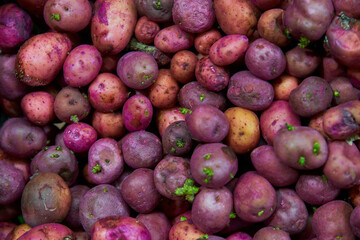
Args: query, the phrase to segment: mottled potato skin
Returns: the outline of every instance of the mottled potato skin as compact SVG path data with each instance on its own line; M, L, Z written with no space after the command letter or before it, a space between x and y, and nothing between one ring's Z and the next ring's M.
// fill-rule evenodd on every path
M21 103L21 107L24 114L31 123L41 126L43 126L51 122L55 118L54 107L54 102L55 100L53 96L46 92L42 91L33 92L29 93L22 98Z
M91 19L92 9L90 2L87 0L48 0L44 7L44 19L47 25L52 29L59 32L69 32L73 33L78 32L85 28L89 23ZM59 14L59 20L53 17L53 14Z
M10 163L1 160L0 162L0 166L2 170L0 174L0 185L1 189L0 196L0 204L3 205L11 204L20 198L23 190L25 186L26 182L24 177L22 171L18 169Z
M162 23L167 23L171 21L172 19L172 14L173 0L161 0L157 1L149 0L137 0L139 1L135 1L136 5L139 15L144 15L150 19L152 21Z
M339 200L335 200L321 206L315 211L312 219L312 223L314 232L317 236L317 240L334 239L338 239L337 236L340 236L340 240L342 238L348 240L355 240L355 237L351 230L350 219L351 213L353 209L351 205L345 201Z
M302 126L297 126L292 130L290 130L286 127L281 128L276 135L273 143L275 152L284 164L288 165L290 167L301 170L311 169L315 169L320 167L324 165L327 159L328 155L328 146L326 141L322 135L318 132L310 127ZM315 148L313 144L318 143L318 149L315 153Z
M213 5L215 12L216 18L221 28L227 35L232 34L238 34L250 36L254 32L257 23L257 19L254 11L249 3L245 0L234 1L222 0L214 0L214 5Z
M154 210L154 212L147 214L141 214L137 215L136 219L140 222L145 225L145 226L149 231L151 235L151 240L167 240L168 238L169 232L172 226L169 220L164 213L160 212L155 212Z
M137 19L137 14L135 1L131 0L118 0L114 1L110 0L100 0L95 2L93 17L91 23L91 35L94 46L103 54L115 55L122 51L129 42L134 31Z
M18 80L30 86L42 86L47 85L54 80L56 76L60 71L66 58L67 54L71 49L71 41L64 35L59 33L49 32L47 33L39 34L29 39L23 44L18 52L15 62L15 73Z
M238 107L233 107L227 109L224 113L227 118L229 122L229 133L225 139L225 143L233 149L236 154L243 154L249 152L254 149L257 145L260 139L260 131L259 120L255 113L251 111L244 108Z
M288 101L291 91L296 88L299 84L299 79L290 75L285 73L276 79L272 81L272 83L274 90L274 98L277 100L283 100Z
M125 128L131 132L140 130L144 130L150 125L153 115L153 108L150 101L147 97L143 95L138 94L129 98L125 103L122 109L122 114Z
M169 240L196 240L205 235L205 233L199 230L196 226L192 224L187 221L182 221L172 226L169 233Z
M173 26L166 27L159 31L154 40L154 44L156 48L165 53L175 53L181 50L184 50L189 48L193 45L194 37L193 35L184 31L180 29L178 25L171 25Z
M159 25L155 22L150 20L145 16L143 16L139 18L136 24L134 32L135 34L136 39L140 42L146 44L152 44L156 35L160 30L160 29Z
M210 50L210 48L212 45L214 43L222 37L221 33L216 29L214 28L199 34L195 37L194 42L194 46L197 51L201 54L204 55L208 55Z
M256 232L253 238L253 240L261 240L268 239L285 240L291 240L289 233L280 229L277 229L273 227L264 227L262 228Z
M180 89L178 84L176 80L173 78L171 73L169 69L160 69L156 81L150 87L148 91L148 96L150 100L153 107L160 108L166 108L173 107L177 102L177 96Z
M170 65L170 69L172 77L177 81L183 84L185 84L195 79L195 69L196 63L198 60L197 56L192 52L187 50L183 50L178 52L172 57Z
M117 139L124 135L126 131L121 113L122 112L104 113L94 111L93 115L92 116L91 124L95 129L100 137L105 138L105 137Z
M20 238L23 235L30 230L31 230L31 228L28 224L24 223L17 226L12 230L6 238L6 240L16 240Z
M288 73L293 76L299 78L305 78L311 75L318 67L320 65L321 59L320 55L314 51L310 49L306 48L302 48L298 46L296 46L296 47L286 52L286 62L287 60L286 69L287 73Z
M39 173L27 183L22 194L21 203L22 214L26 223L32 227L47 223L60 223L65 219L69 211L71 204L71 193L67 185L61 177L54 173Z
M223 67L219 66L218 66L212 62L209 56L204 56L197 62L195 70L195 75L197 80L200 84L200 85L209 90L212 91L218 92L226 88L229 82L229 73L227 69Z
M50 240L63 240L68 238L70 239L74 239L75 237L73 231L64 225L56 223L47 223L35 227L26 232L25 234L21 236L18 240L31 240L35 239Z

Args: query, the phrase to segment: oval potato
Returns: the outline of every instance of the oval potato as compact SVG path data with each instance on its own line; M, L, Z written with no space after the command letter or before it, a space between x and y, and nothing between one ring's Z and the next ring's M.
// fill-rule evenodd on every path
M178 223L174 225L173 225L169 233L169 240L197 240L202 238L205 234L205 233L199 230L195 225L191 224L187 221L182 221Z

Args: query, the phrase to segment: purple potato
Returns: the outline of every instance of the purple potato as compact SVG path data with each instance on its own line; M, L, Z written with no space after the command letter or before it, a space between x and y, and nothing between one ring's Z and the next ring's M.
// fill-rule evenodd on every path
M350 222L351 228L353 232L356 236L360 238L360 206L356 206L351 213L350 218Z
M241 232L237 232L235 233L234 233L227 237L226 240L252 240L253 238L249 235L247 233Z
M145 226L149 231L151 235L151 240L167 240L171 226L170 222L164 213L160 212L151 212L153 213L145 214L141 214L137 215L136 219L140 222L145 225Z
M81 201L83 197L90 189L88 186L82 185L77 185L70 188L71 196L71 204L69 212L65 220L66 225L73 229L82 227L79 215L79 206Z
M291 240L289 233L286 232L280 229L279 229L272 227L264 227L262 228L256 232L253 238L253 240L263 240L267 239L272 240Z
M190 133L187 126L185 121L178 121L171 123L165 130L165 131L162 136L162 141L163 150L164 154L167 154L177 156L182 156L190 152L191 151L194 144L194 142Z
M153 108L150 100L146 96L137 94L133 96L126 100L123 107L122 111L122 115L125 128L129 131L132 132L141 130L145 130L150 124L152 119L153 113Z
M21 170L17 169L16 167L9 163L4 161L0 161L0 166L1 170L0 175L0 204L3 205L11 204L21 197L24 188L26 183L25 180L24 176Z

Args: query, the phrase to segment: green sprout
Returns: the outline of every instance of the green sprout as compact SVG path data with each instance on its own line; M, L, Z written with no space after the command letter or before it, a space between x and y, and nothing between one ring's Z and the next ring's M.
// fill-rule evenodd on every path
M302 167L305 163L305 157L301 156L299 159L299 163Z
M46 145L50 144L50 142L52 141L48 140L46 141Z
M187 113L191 114L192 112L192 111L186 108L179 108L179 110L180 110L182 114L187 114Z
M24 219L22 215L19 215L18 218L18 220L20 224L24 224L25 223Z
M173 147L171 149L172 152L175 152L176 149Z
M107 192L109 191L105 188L103 188L104 193L105 192Z
M185 144L183 140L176 140L176 143L177 147L181 148L184 147Z
M61 17L60 18L60 14L55 14L53 13L51 17L51 19L53 19L57 21L60 21Z
M274 227L273 230L280 230L280 228L278 227Z
M258 216L261 216L264 212L264 210L262 210L258 212Z
M338 235L336 238L339 239L342 237Z
M183 216L181 216L180 219L180 221L187 221L187 218Z
M202 157L207 160L210 159L211 154L210 156L210 154L206 154Z
M328 39L326 35L324 38L324 42L323 40L324 44L326 44L328 45Z
M289 39L291 39L290 30L288 29L286 29L285 32L286 37Z
M57 146L56 149L58 151L62 151L62 150L61 146Z
M334 90L336 91L334 91L334 96L337 97L339 96L339 91Z
M230 174L230 178L234 178L234 176L231 172Z
M41 149L44 151L48 150L48 146L44 147Z
M56 36L57 41L59 38L59 36Z
M317 207L313 206L312 207L313 212L315 212L317 209Z
M146 116L149 116L149 112L146 108L144 115L144 116L148 117Z
M70 152L71 154L75 154L74 153L71 149Z
M206 234L202 236L198 239L208 239L209 238L208 234Z
M344 13L345 12L340 12L341 26L344 30L350 30L351 26L350 28L350 24L351 18L346 16Z
M232 211L229 215L229 218L232 219L236 218L236 214L233 212Z
M97 164L93 167L92 172L92 173L97 174L95 173L101 172L102 167L101 166L100 164Z
M220 201L219 200L219 197L218 196L215 198L216 202Z
M300 48L304 48L308 46L310 44L310 40L304 37L301 37L299 42L298 45Z
M292 131L295 130L295 127L287 123L284 125L287 127L288 131Z
M178 38L181 38L182 36L183 35L178 35Z
M176 188L176 190L174 192L175 195L180 196L185 196L185 199L190 202L193 202L194 198L194 196L198 193L199 189L198 187L194 186L194 180L190 179L186 179L185 183L184 183L183 187L179 188Z
M109 159L105 159L105 162L108 163L111 161Z
M162 9L162 5L160 1L155 1L156 9L158 10Z
M152 74L148 75L145 75L143 78L147 80L150 80L148 79L152 78Z
M313 147L313 153L316 155L318 155L320 150L320 144L318 142L314 142Z
M58 158L59 156L59 154L53 154L52 153L51 158Z
M203 168L203 171L207 177L204 181L206 182L204 183L208 183L210 181L214 174L213 170L210 168L205 168L207 167Z
M203 101L205 97L204 93L203 95L202 93L200 96L200 101Z
M70 121L75 122L73 123L78 123L79 121L79 119L77 115L73 115L70 117Z
M328 180L325 174L320 175L322 176L322 180L325 182L329 181Z

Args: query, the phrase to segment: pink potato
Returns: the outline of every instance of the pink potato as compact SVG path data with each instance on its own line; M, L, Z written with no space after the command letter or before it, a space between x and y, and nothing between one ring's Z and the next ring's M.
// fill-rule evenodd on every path
M46 92L42 91L38 91L29 93L22 98L21 103L21 107L24 114L29 121L36 125L42 126L46 125L55 119L54 107L54 103L55 99L52 95Z
M244 35L235 34L231 35L228 35L221 38L214 43L210 48L209 57L210 55L210 60L215 64L219 66L224 66L229 65L233 63L237 60L246 52L248 45L248 38Z
M65 35L53 32L49 32L47 33L39 34L32 37L24 43L18 51L15 63L15 74L18 80L30 86L43 86L48 84L53 81L62 68L64 62L68 53L71 49L71 42Z
M96 141L97 137L97 134L95 129L91 126L85 123L79 122L80 123L75 123L71 124L65 128L63 138L65 146L71 150L75 152L84 152L88 151L92 144Z
M114 239L131 240L152 240L151 234L144 224L134 218L125 216L109 216L98 220L94 225L91 232L91 239L94 240Z
M64 225L57 223L46 223L48 224L43 224L35 227L31 229L19 238L17 239L20 240L32 240L36 239L47 240L68 240L75 239L75 235L74 235L73 231Z
M88 0L49 0L45 3L44 10L44 19L47 25L52 29L58 32L66 32L75 33L80 31L84 29L90 22L92 15L92 6Z
M150 124L152 119L153 113L153 108L150 101L146 96L137 94L129 98L125 103L122 110L122 114L125 128L129 131L131 132L141 130L145 130Z
M129 42L132 35L133 35L137 19L137 14L135 1L131 0L99 0L95 2L93 10L94 13L91 22L91 35L94 46L103 54L116 55L124 49Z
M169 232L171 228L171 225L169 220L164 213L160 212L155 212L154 210L154 212L147 214L141 214L137 215L136 219L141 223L145 225L145 226L149 231L151 235L151 240L167 240L168 238Z
M194 37L191 33L188 33L180 29L178 25L171 25L173 26L166 27L159 31L154 40L154 44L156 48L165 53L175 53L181 50L184 50L189 48L193 45Z
M4 239L5 240L10 233L16 228L16 224L9 222L0 222L0 239Z
M102 58L100 53L95 47L91 45L85 44L78 46L71 51L67 57L64 63L63 68L64 80L69 86L74 87L83 87L87 85L93 81L98 74L102 65Z
M138 20L135 27L135 36L138 41L145 44L152 44L156 35L160 30L160 29L159 25L155 22L150 20L145 16L143 16L138 19Z
M172 123L178 121L185 121L185 117L186 115L182 113L181 108L178 106L176 106L171 108L165 109L161 109L158 111L156 113L155 119L158 131L161 137L164 133L167 127Z

